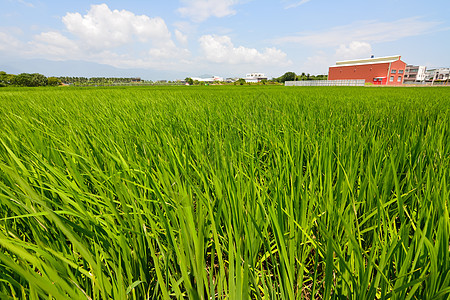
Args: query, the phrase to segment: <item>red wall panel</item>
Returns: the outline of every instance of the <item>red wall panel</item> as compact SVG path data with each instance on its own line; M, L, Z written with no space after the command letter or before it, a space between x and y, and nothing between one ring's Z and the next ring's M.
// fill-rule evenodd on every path
M391 63L390 73L388 77L387 85L399 85L403 84L405 71L406 65L407 64L400 60L398 60ZM391 72L395 69L395 73ZM393 77L393 81L391 81L391 77ZM400 82L399 80L400 77Z

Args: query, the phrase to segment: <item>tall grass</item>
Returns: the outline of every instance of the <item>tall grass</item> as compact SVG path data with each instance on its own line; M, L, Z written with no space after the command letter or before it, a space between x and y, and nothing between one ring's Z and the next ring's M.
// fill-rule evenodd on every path
M0 299L9 299L330 299L450 299L450 220L449 215L450 117L450 90L445 88L372 89L354 88L212 87L126 88L0 89Z

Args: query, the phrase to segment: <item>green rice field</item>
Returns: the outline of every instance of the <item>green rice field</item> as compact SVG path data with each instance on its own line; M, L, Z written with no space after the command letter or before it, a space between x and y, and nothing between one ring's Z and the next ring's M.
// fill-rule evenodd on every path
M1 88L0 96L0 299L450 299L450 88L404 88L233 86L182 87L36 88Z

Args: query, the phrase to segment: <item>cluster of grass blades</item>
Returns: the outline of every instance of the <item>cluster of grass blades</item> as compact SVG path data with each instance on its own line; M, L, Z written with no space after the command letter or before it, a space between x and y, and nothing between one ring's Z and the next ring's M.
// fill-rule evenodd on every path
M0 97L0 299L450 299L450 219L449 215L450 159L450 90L443 88L376 89L350 88L206 87L134 88L1 89Z

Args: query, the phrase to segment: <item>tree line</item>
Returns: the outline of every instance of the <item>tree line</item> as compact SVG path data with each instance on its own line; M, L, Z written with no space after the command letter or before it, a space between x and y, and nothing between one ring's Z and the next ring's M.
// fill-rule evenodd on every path
M276 82L283 83L287 81L298 81L317 80L326 80L328 79L328 75L315 75L305 74L304 72L299 75L298 75L294 72L287 72L281 76L277 78L273 78L272 80Z
M26 73L22 73L17 75L11 74L7 74L6 72L0 71L0 87L13 86L37 87L40 86L56 86L61 84L61 80L56 77L47 77L41 74L37 73L31 73L33 74Z
M47 77L41 74L37 73L23 73L16 75L12 74L8 74L4 71L0 71L0 87L13 86L33 87L46 86L57 86L62 84L69 85L78 85L82 86L89 85L106 85L123 84L142 83L143 81L139 78L129 78L97 77L88 78L86 77L73 77L69 76L57 77Z
M125 84L140 83L144 83L144 81L140 78L113 77L93 77L89 78L85 77L74 77L64 76L59 78L64 84L77 85L104 85ZM147 83L151 83L151 81L145 81Z

